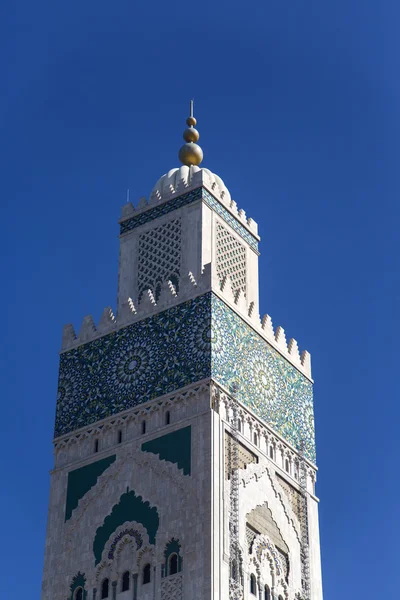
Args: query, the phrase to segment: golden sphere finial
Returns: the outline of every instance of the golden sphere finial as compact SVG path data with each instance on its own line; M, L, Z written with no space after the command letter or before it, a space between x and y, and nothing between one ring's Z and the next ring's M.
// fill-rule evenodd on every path
M198 131L194 127L197 123L197 122L193 115L193 99L190 102L190 115L187 119L186 122L189 127L184 132L183 137L186 143L180 148L179 154L179 158L182 163L187 166L198 165L203 161L203 152L200 146L196 143L199 139L200 136Z

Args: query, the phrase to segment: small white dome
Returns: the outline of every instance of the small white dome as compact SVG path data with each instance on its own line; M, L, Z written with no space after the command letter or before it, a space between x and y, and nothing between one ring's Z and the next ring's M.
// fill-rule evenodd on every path
M156 195L161 198L175 192L183 179L185 187L190 187L194 175L200 171L206 174L206 179L210 188L213 189L217 186L219 194L222 194L225 202L230 202L231 198L230 194L223 181L220 177L213 173L209 170L195 165L190 166L182 165L181 167L170 170L168 173L163 175L157 182L152 191L152 196Z

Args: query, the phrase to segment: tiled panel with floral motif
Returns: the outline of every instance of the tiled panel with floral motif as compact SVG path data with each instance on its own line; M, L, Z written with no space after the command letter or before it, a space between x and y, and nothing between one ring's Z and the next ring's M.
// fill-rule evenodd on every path
M299 450L302 439L305 444L306 455L315 462L312 383L274 349L221 300L211 292L69 351L61 355L55 436L59 436L188 385L209 377L229 389L235 383L239 384L237 397Z
M211 315L211 295L207 294L136 323L62 354L60 360L58 398L56 415L55 436L59 436L188 385L189 384L210 377L211 357L209 335Z
M260 417L278 432L290 443L298 449L303 439L307 456L315 462L314 425L312 383L274 349L237 315L218 298L213 295L212 304L212 378L229 389L235 382L238 386L237 397Z

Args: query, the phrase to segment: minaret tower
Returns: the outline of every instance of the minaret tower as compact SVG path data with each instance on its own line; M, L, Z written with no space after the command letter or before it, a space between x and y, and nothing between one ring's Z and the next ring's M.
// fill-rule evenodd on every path
M314 431L310 354L299 352L296 340L287 341L283 327L273 328L270 316L259 317L257 224L238 207L221 178L200 165L203 158L192 102L179 158L183 166L171 170L157 181L148 200L143 197L135 207L129 202L123 206L120 223L120 247L117 310L106 307L97 326L90 315L85 317L77 336L71 324L64 327L61 352L54 443L55 464L52 474L42 594L44 600L322 600Z

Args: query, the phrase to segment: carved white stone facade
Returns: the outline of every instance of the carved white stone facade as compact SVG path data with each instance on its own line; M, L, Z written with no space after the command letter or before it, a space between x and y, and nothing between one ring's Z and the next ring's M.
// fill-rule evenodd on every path
M109 600L229 600L229 529L231 482L227 468L227 438L234 433L240 445L239 530L243 600L265 600L266 588L271 592L270 600L294 600L303 597L301 547L302 542L300 465L305 463L309 529L310 600L322 600L318 515L318 500L315 495L316 465L240 398L234 401L225 382L215 380L211 371L208 376L130 407L55 437L42 595L41 600L75 600L80 581L85 595L81 600L102 600L102 584L109 580ZM167 174L154 187L149 203L142 199L136 211L131 204L124 206L121 227L117 313L107 306L97 327L91 316L85 317L78 337L70 324L63 329L62 360L83 362L83 350L92 344L95 357L89 369L100 369L104 354L112 347L117 334L135 323L148 328L148 319L212 293L253 332L310 385L312 381L310 355L304 351L300 356L296 340L287 341L283 327L273 328L270 316L259 316L257 225L237 208L221 179L204 169L183 167ZM115 385L125 385L137 370L143 378L156 379L159 374L140 371L141 354L135 350L119 381L116 375ZM86 399L76 410L95 411L102 390L82 388ZM238 404L239 432L232 432L233 401ZM129 589L122 591L122 577L129 571ZM171 318L167 335L172 338L176 329ZM256 580L256 596L251 591L251 576ZM177 360L174 369L178 372L186 367ZM145 582L144 570L149 565L149 582ZM187 352L196 361L195 346ZM209 343L197 335L195 344ZM176 453L177 440L184 440ZM164 330L159 334L164 344ZM77 383L68 379L71 388Z
M161 586L161 600L183 600L183 595L182 574L177 574L163 580Z

